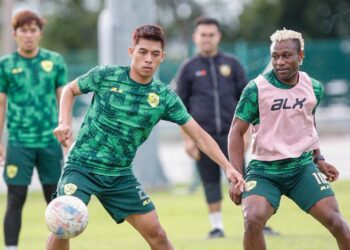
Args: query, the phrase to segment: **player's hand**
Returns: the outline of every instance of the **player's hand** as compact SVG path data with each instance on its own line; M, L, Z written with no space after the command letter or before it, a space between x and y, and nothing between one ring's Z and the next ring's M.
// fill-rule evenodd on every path
M229 194L230 198L236 205L240 205L241 203L242 197L242 193L241 189L236 186L232 181L229 186Z
M317 163L317 165L320 171L326 176L326 180L330 182L333 182L337 180L339 176L339 172L334 166L330 164L325 161L321 160L320 159Z
M1 142L0 145L0 167L4 166L5 162L5 148L3 144Z
M231 167L225 171L228 179L230 180L230 187L229 192L231 200L237 205L239 205L241 202L241 196L243 192L244 192L246 188L245 186L246 184L241 174L238 172L232 167ZM232 193L231 191L232 189Z
M185 140L185 149L187 154L192 158L197 161L200 159L200 152L199 150L193 142L194 141L189 140Z
M53 132L58 141L65 147L67 147L69 148L72 141L72 136L73 134L70 126L64 124L60 124L58 127L53 130Z

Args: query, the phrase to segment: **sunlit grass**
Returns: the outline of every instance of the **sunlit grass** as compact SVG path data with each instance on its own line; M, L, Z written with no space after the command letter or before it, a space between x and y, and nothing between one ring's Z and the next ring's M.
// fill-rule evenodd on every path
M150 192L151 197L157 208L161 223L166 230L170 239L178 250L237 250L242 249L242 214L240 208L233 205L226 194L223 209L227 237L219 240L204 240L209 228L207 209L205 205L201 188L195 193L190 195L183 192L178 192L180 188L176 188L171 192ZM329 233L317 222L313 218L302 211L292 202L286 198L282 198L279 212L267 223L276 230L280 231L282 235L277 237L267 237L268 250L329 250L338 249L335 241ZM117 249L124 250L136 250L149 249L145 242L131 226L126 223L119 225L115 224L96 199L92 199L89 206L90 218L88 227L82 235L72 240L71 250L113 250ZM45 205L43 195L39 192L31 192L28 197L23 216L23 224L20 242L20 250L40 250L45 248L45 243L48 232L44 220ZM349 200L350 188L350 181L339 181L333 185L342 212L345 218L350 222L350 204ZM0 214L4 215L6 195L0 194ZM4 241L1 227L0 243Z

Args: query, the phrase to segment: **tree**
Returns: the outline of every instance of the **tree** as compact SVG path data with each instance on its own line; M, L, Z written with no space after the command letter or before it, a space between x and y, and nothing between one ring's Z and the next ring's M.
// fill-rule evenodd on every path
M343 0L295 0L291 1L285 0L257 0L246 3L243 13L240 18L240 25L239 36L244 39L250 41L266 41L266 39L274 30L283 28L294 29L303 33L305 38L331 38L348 37L350 34L349 25L350 27L350 2Z
M88 6L84 0L73 0L69 1L59 0L47 0L42 2L42 10L47 18L48 24L45 28L45 35L43 39L43 45L55 50L65 53L71 50L97 49L97 22L99 13L103 6L103 1L101 1L100 5L93 8Z
M164 27L170 39L177 39L182 42L187 43L191 40L191 36L193 28L193 21L200 16L209 16L218 19L222 26L223 40L232 40L235 36L239 27L239 16L243 10L243 0L234 0L236 1L228 0L157 0L158 16L159 23Z

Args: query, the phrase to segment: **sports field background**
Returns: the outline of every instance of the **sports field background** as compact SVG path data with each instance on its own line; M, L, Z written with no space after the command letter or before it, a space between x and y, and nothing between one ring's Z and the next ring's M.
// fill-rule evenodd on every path
M205 240L205 236L208 230L208 222L201 189L192 194L185 194L186 186L176 186L171 192L150 192L150 196L156 205L160 220L177 250L238 250L243 248L241 243L243 232L242 216L240 208L233 205L226 196L223 203L223 213L227 238L215 240ZM289 200L283 197L279 212L269 221L269 225L282 233L281 237L270 236L266 238L269 250L333 250L337 249L335 241L328 232L309 216L300 210ZM72 240L72 250L138 250L149 249L143 240L127 222L117 226L94 197L89 206L90 218L89 225L83 234ZM20 250L43 250L48 232L44 220L45 207L43 197L40 191L29 192L27 203L23 215L23 225L21 235ZM350 188L350 180L344 180L332 185L336 193L341 209L346 220L350 222L350 204L349 200ZM4 214L5 195L0 193L0 214ZM4 241L1 227L0 244Z
M200 186L195 193L190 194L187 189L192 180L194 171L192 162L185 153L179 136L177 126L162 122L158 128L159 138L159 157L165 173L172 185L172 189L165 191L148 191L156 206L161 222L177 250L235 250L242 249L243 222L240 208L233 205L228 198L226 183L223 187L224 191L223 213L227 237L223 239L210 241L204 239L209 227L207 212L204 205L203 192ZM283 197L280 209L277 214L273 216L269 223L274 229L280 231L283 235L276 237L267 237L268 250L333 250L337 249L335 241L321 225L303 212L292 202ZM89 204L90 220L87 230L80 236L72 241L71 249L90 250L138 250L149 249L143 240L133 228L126 223L117 226L110 218L95 198ZM321 149L327 160L337 166L340 171L340 180L332 185L336 193L341 210L346 220L350 223L350 170L348 157L350 145L350 134L344 133L338 134L326 133L321 135ZM35 174L23 213L23 225L19 250L43 250L48 231L45 224L44 217L45 206L43 196L39 190L40 186ZM0 184L1 189L0 196L0 220L2 224L6 201L5 186L1 177ZM0 246L3 241L3 229L1 224L0 233ZM325 125L323 120L321 124Z
M328 161L336 166L340 172L340 179L350 179L350 163L349 159L350 139L350 107L340 106L340 107L319 108L316 118L318 130L320 134L321 151ZM192 161L187 155L184 150L184 146L181 140L180 132L177 125L167 122L161 121L156 130L159 139L158 146L158 154L163 170L171 185L187 185L193 181L194 165ZM36 173L34 173L30 190L36 190L40 189L40 184ZM0 178L0 193L5 192L6 186L2 178ZM2 175L3 168L0 167L0 174ZM247 160L249 160L249 151L247 154Z

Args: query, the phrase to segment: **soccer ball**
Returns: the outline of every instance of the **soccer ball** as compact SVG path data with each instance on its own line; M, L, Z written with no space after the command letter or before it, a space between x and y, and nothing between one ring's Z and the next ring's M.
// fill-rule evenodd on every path
M58 237L63 239L67 239L72 238L78 235L83 232L86 227L88 223L88 211L86 205L79 198L72 196L68 195L64 195L58 197L51 201L46 209L45 214L45 218L49 231L53 233Z

